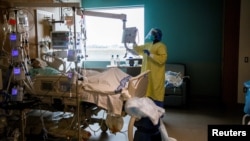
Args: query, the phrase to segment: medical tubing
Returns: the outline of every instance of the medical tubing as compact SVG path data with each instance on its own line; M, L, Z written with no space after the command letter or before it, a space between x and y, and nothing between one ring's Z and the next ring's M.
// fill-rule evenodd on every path
M40 118L42 125L43 129L47 134L48 132L48 131L45 126L43 117L43 113L40 117ZM45 113L45 112L44 111L44 113Z
M85 120L86 125L87 124L89 129L93 132L94 132L94 134L100 130L102 125L105 124L104 120L103 120L101 121L100 128L99 128L96 130L95 130L91 128L89 123ZM104 111L103 113L103 117L102 118L104 119L105 113ZM106 111L106 113L107 113L107 112Z
M133 129L136 118L137 117L131 116L130 121L129 119L128 132L128 139L129 141L133 141Z
M55 83L59 81L62 77L64 74L61 74L60 77L57 78L55 82ZM42 95L48 95L48 93L52 90L49 90L47 91Z
M2 44L1 51L4 51L4 47L6 39L7 33L4 33Z
M80 123L80 105L78 91L78 79L76 81L76 89L75 93L76 91L76 95L77 111L77 121L78 125L77 123L78 127L78 141L82 140L80 138L81 132L80 128L81 130ZM75 7L72 7L73 12L74 26L74 44L75 42L74 47L75 51L76 49L76 21L75 23L76 19L76 14ZM78 69L77 60L76 62L75 60L75 68L77 72ZM78 76L76 77L78 78Z
M44 110L44 112L41 112L40 117L40 119L42 123L43 130L47 133L49 133L49 130L46 129L44 122L43 115L48 111ZM63 131L68 130L66 129L72 128L72 126L75 120L76 116L74 115L71 121L70 125L63 129ZM40 111L42 111L41 108Z
M14 10L15 20L17 23L17 11L19 10ZM16 27L15 31L18 33L18 29L16 24L15 28Z
M30 87L25 81L24 79L23 82L27 89L28 87L29 91L32 91L30 92L35 93L33 89L33 88Z
M59 81L62 77L63 76L65 75L63 74L61 74L59 78L58 76L58 79L56 79L55 83ZM48 95L48 93L52 90L49 90L47 91L42 95ZM62 97L65 93L66 95L66 91L62 93L61 95ZM71 61L70 63L69 67L71 65ZM70 86L70 90L71 88L73 86ZM69 68L68 66L67 70Z
M61 130L62 131L68 131L66 130L72 128L72 126L75 120L76 116L74 115L72 119L70 124L68 124L70 125Z
M11 69L11 75L10 75L7 87L7 93L9 90L11 79L13 76L13 71Z

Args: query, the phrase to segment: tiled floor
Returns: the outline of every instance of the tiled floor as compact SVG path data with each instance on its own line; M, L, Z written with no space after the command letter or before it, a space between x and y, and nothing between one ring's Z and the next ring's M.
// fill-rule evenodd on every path
M42 128L42 122L40 117L43 115L44 123L46 127L54 127L54 125L59 125L56 123L58 123L57 119L61 119L59 122L62 121L62 117L66 117L64 118L69 120L71 123L71 118L67 118L71 116L71 114L66 114L62 112L57 112L53 114L51 113L53 112L45 111L41 110L43 111L37 110L39 111L31 112L27 118L26 123L25 131L26 135L26 141L74 141L78 141L77 139L73 138L69 140L62 138L54 137L49 134L48 133L48 138L44 139L43 137L43 133L41 132ZM122 118L124 123L120 132L115 133L112 133L108 130L105 132L102 131L100 126L98 123L90 124L85 130L91 133L91 136L88 141L127 141L127 132L128 124L130 117L126 116ZM19 127L19 117L15 117L17 118L13 118L13 119L9 125L10 126L14 127ZM100 111L97 116L93 116L97 118L102 118L107 116L105 111ZM4 137L2 136L4 135L0 135L0 141L10 141ZM69 128L70 122L69 124L68 124L64 127L66 128L59 128L65 130L68 126ZM74 130L76 132L76 136L78 130ZM19 140L22 141L22 139ZM82 141L84 140L79 140Z
M173 137L179 141L207 141L207 125L212 124L242 124L242 118L244 114L242 109L234 110L226 110L220 107L191 107L187 108L166 108L166 112L163 119L169 136ZM89 126L86 130L91 132L91 136L88 141L128 141L127 134L128 123L130 116L126 116L122 119L124 119L124 123L123 127L120 132L118 132L115 134L110 133L110 131L102 132L98 124L89 125ZM28 139L30 141L45 141L37 136ZM64 141L64 139L53 138L49 137L46 141L60 141ZM101 117L105 116L104 112L100 112L96 117ZM38 121L32 120L36 124L40 122L38 117ZM0 141L8 141L1 139L0 135ZM36 129L29 129L33 131ZM40 125L35 125L38 126Z
M130 118L130 116L126 116L123 118L124 122L123 127L120 132L118 132L114 134L109 131L109 130L105 132L103 132L100 130L100 126L96 124L92 125L90 125L90 127L86 129L86 130L91 132L92 134L92 135L89 141L128 141L127 133L129 120Z
M211 106L205 106L207 107L199 106L193 106L186 108L166 108L166 112L163 120L167 130L169 136L174 138L178 141L207 141L207 128L209 124L221 124L219 125L227 124L231 125L235 124L242 125L242 118L244 114L243 110L241 107L233 109L225 109L222 107L215 105ZM97 132L91 137L90 141L128 141L126 134L127 134L126 130L128 125L129 117L124 117L124 128L122 129L123 133L118 133L115 135L109 133L109 131L105 134L101 134L101 132Z

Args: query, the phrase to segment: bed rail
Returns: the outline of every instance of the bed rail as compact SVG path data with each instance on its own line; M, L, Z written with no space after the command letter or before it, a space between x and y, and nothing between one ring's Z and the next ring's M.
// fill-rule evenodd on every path
M129 81L128 89L129 93L131 96L132 97L144 97L146 94L147 87L148 81L148 75L150 72L150 70L146 70L148 71L143 72L140 74L136 76L131 78Z

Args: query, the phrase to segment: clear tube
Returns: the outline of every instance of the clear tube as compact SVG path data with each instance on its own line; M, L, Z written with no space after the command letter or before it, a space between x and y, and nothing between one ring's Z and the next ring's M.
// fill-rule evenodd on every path
M9 31L9 27L7 19L7 16L5 15L3 15L4 20L4 24L2 28L3 28L4 33L8 33Z

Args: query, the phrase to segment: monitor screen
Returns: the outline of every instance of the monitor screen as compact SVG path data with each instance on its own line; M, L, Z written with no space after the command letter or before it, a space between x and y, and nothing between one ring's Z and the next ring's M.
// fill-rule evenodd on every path
M55 31L51 33L52 47L54 49L68 49L69 41L69 35L70 35L69 31Z
M137 28L135 27L127 27L129 28L125 28L123 31L122 39L122 43L135 43L135 41L137 34Z

